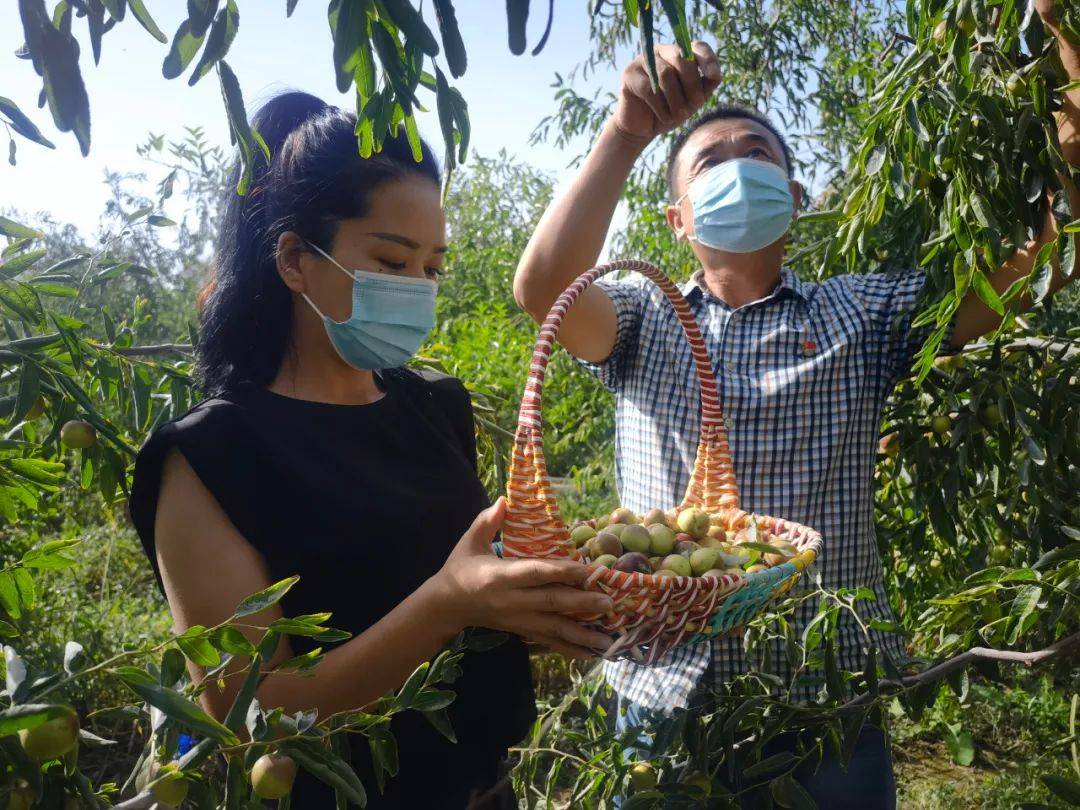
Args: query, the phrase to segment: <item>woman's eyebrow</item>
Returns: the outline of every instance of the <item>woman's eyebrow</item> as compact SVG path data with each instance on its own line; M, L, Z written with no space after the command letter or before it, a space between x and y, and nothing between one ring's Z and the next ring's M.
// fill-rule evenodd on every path
M420 248L418 243L402 235L386 232L373 232L368 235L406 247L413 250ZM434 248L434 252L439 253L443 253L447 251L448 247L445 245Z

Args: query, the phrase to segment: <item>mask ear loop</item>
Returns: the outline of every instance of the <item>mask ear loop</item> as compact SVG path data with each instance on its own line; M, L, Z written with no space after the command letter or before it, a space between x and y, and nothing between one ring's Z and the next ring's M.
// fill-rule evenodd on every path
M336 267L349 277L355 282L357 277L342 266L331 256L319 246L303 238L304 243L328 260ZM305 292L301 294L304 299L323 320L335 323L339 323L323 313L319 307L315 305L311 298Z

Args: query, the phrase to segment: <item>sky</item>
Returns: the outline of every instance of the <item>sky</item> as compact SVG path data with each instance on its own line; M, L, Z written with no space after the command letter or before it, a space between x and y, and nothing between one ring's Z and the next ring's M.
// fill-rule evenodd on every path
M130 15L104 37L101 64L93 66L84 20L74 20L83 53L80 63L90 99L92 140L90 155L82 158L73 135L56 131L49 112L36 107L41 81L30 64L11 55L23 43L16 3L0 3L0 95L11 97L57 147L51 151L17 136L17 166L0 163L0 208L49 212L57 221L73 223L87 234L93 234L109 193L103 181L105 171L146 171L148 167L134 152L150 132L179 139L185 126L203 126L209 142L228 146L228 129L216 74L210 73L194 87L187 86L187 75L170 81L161 76L161 64L169 48L146 33ZM586 0L558 0L551 37L540 55L512 56L506 44L506 25L502 2L470 0L456 4L459 22L469 55L467 74L455 82L470 105L473 147L480 155L495 155L500 148L563 181L570 175L566 167L578 149L563 151L551 144L529 145L529 135L540 120L555 109L553 82L556 70L564 74L590 52ZM307 91L352 110L353 96L339 94L335 85L325 0L299 0L292 18L285 18L285 0L245 0L239 3L239 32L226 59L239 78L249 116L262 100L289 88ZM181 0L161 0L145 4L169 39L187 11ZM432 97L431 112L417 116L420 130L439 155L443 149ZM546 4L535 3L528 28L530 50L546 23ZM589 87L617 90L618 70L611 69L591 75Z

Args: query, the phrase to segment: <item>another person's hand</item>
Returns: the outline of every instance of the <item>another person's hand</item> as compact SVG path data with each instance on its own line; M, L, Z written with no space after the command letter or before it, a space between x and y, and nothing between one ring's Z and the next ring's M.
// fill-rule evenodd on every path
M603 594L581 590L588 573L584 565L569 560L502 559L494 554L491 544L505 517L505 502L501 497L497 503L481 513L457 545L435 578L442 603L456 623L462 627L476 626L512 632L570 657L592 657L609 646L612 639L569 618L566 614L608 613L613 609L612 600Z
M692 44L694 59L685 59L677 45L668 44L655 46L658 89L652 89L646 61L640 54L622 73L618 104L612 120L617 130L628 139L646 142L683 124L704 105L721 81L721 71L715 54L707 43L696 41Z

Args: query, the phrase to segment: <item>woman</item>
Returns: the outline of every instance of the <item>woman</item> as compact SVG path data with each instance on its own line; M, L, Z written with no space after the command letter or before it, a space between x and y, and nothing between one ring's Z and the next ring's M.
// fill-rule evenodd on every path
M198 368L207 400L153 435L138 456L131 514L158 574L178 630L225 621L244 597L294 573L301 579L278 606L250 619L262 627L280 616L332 611L331 624L354 635L331 649L312 674L268 674L256 693L261 705L293 711L317 709L321 717L362 706L402 685L408 675L467 626L506 630L573 656L588 656L608 641L562 614L611 609L608 598L579 590L585 572L575 563L500 559L490 549L503 515L502 501L491 508L477 474L471 403L458 380L401 369L433 325L435 292L446 250L438 168L427 146L417 163L404 137L388 139L382 151L368 159L358 156L354 117L303 93L289 93L271 100L253 120L274 158L259 169L247 197L231 196L222 225L213 285L204 301ZM378 797L366 744L355 745L354 764L369 790L370 807L460 808L495 785L505 750L526 734L535 713L525 645L514 637L491 651L466 654L449 713L458 742L452 745L418 713L404 712L391 724L399 745L400 773ZM294 789L293 807L334 807L330 790L303 774ZM239 688L234 677L207 689L203 703L220 718ZM314 647L310 640L293 636L279 646L270 667Z

